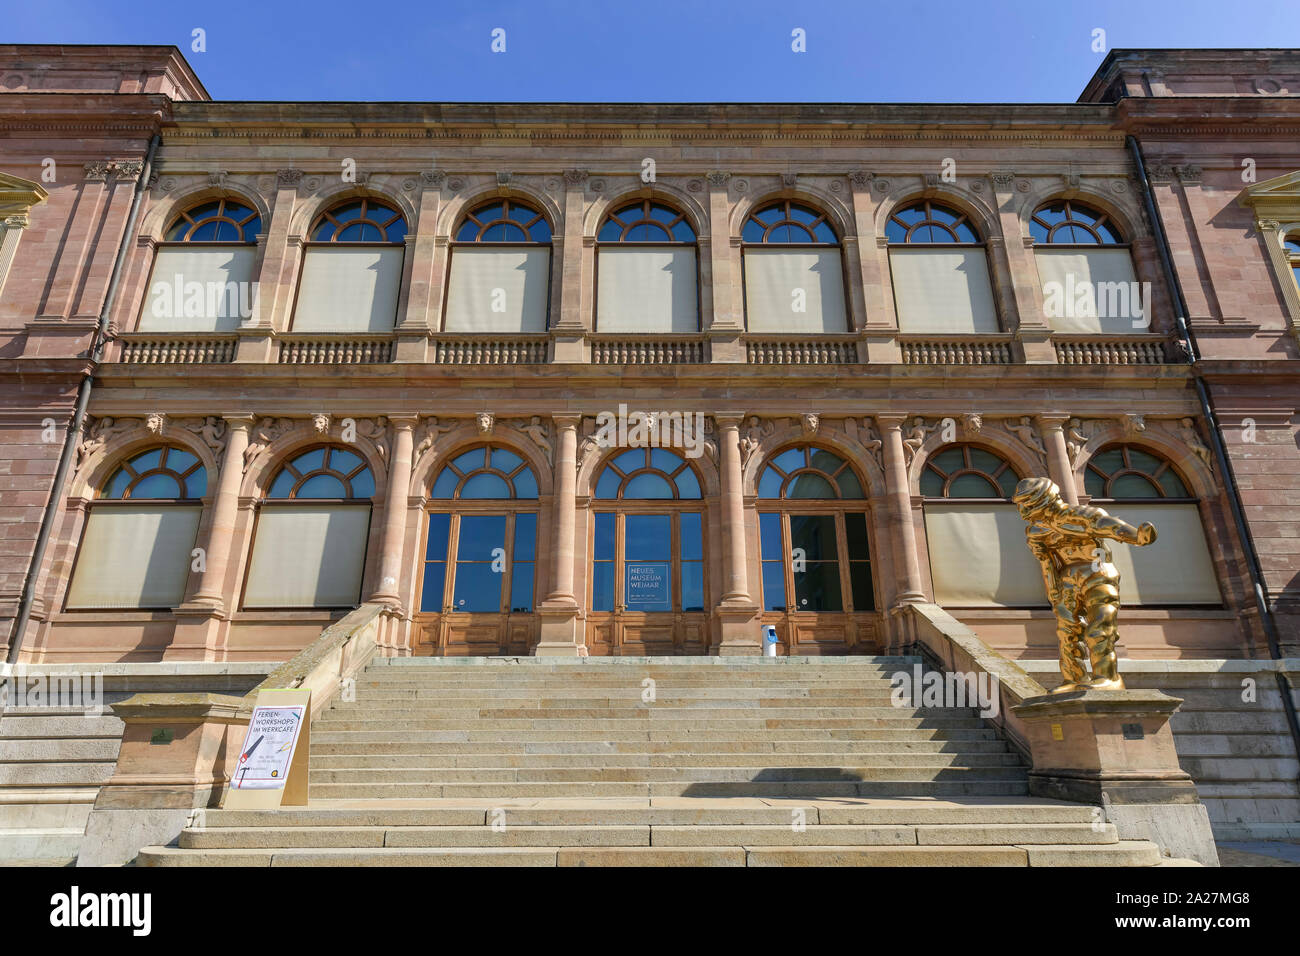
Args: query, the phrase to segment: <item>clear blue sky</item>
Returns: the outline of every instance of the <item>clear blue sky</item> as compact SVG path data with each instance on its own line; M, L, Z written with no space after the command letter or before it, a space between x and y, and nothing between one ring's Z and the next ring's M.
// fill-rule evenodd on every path
M581 0L384 0L322 0L297 5L271 0L231 0L216 3L80 0L7 4L3 42L76 43L170 43L181 48L214 98L279 100L578 101L736 101L1073 102L1103 57L1092 49L1092 30L1105 29L1107 47L1300 47L1300 7L1295 0L1087 0L889 0L618 0L598 3ZM796 27L806 32L806 53L793 53L791 33ZM207 52L191 51L193 28L205 29ZM504 54L490 51L494 28L506 30Z

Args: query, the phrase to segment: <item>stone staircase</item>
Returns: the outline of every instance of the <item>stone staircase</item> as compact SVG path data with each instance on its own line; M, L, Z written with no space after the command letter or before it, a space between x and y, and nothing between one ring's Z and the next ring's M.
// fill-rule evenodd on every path
M113 774L124 725L109 713L88 716L85 711L65 708L11 707L0 713L0 863L69 862L76 858L89 814L101 784Z
M173 846L144 848L140 865L1150 865L1163 862L1155 844L1120 840L1097 808L1029 797L1025 767L973 710L891 706L889 675L918 663L911 658L378 659L356 681L354 701L337 701L311 725L310 805L273 811L204 810Z

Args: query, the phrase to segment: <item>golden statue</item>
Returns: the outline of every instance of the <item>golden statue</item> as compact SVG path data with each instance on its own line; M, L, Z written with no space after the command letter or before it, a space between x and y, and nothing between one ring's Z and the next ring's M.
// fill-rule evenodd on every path
M1040 564L1048 596L1056 616L1061 670L1064 681L1052 694L1088 689L1123 690L1125 685L1118 673L1115 650L1120 578L1103 539L1141 546L1156 541L1156 528L1147 521L1137 528L1097 507L1067 504L1061 497L1057 486L1047 478L1027 478L1018 483L1013 498L1027 524L1026 535L1029 548ZM1089 662L1092 674L1084 667Z

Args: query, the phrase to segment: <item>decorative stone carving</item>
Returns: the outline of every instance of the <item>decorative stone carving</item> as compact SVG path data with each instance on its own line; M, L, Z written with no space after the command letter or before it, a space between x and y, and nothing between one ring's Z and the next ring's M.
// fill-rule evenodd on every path
M113 164L113 170L116 178L125 181L137 181L143 172L144 164L142 160L117 162Z
M863 170L857 170L849 173L849 179L852 185L858 188L865 188L869 187L874 177L873 173Z
M1038 431L1031 418L1027 416L1021 416L1015 419L1006 419L998 423L1002 429L1021 445L1028 449L1041 467L1046 471L1047 453Z
M157 412L147 414L145 421L145 426L150 433L160 436L167 423L167 417L165 413Z
M570 186L576 186L586 184L590 173L587 169L575 168L566 170L563 173L564 182Z
M715 187L721 187L726 185L732 176L729 172L713 170L706 173L706 179L709 185Z
M939 423L928 425L923 417L917 416L908 423L904 423L901 429L903 437L902 441L904 452L905 464L909 467L924 443L928 435L938 429Z
M884 471L883 442L878 428L872 418L866 416L862 422L862 431L858 437L859 442L870 454L882 472Z
M961 416L961 421L962 433L969 437L974 436L979 434L983 426L983 420L981 415L968 413Z
M803 413L800 418L800 423L804 436L811 436L817 432L820 422L818 415L810 413Z
M98 161L84 164L85 178L88 181L96 181L101 182L106 181L111 165L108 161Z
M1122 428L1125 435L1129 437L1134 437L1146 429L1146 424L1143 416L1135 414L1126 414L1120 418Z
M522 420L514 425L518 430L528 435L535 445L541 449L548 463L553 465L553 448L548 429L539 416L532 416L525 424Z
M435 168L434 170L422 171L419 175L421 185L427 188L441 188L446 178L446 172Z
M491 413L481 412L475 415L475 422L479 434L486 437L492 433L494 425L494 417Z
M775 431L775 424L769 421L765 422L757 416L750 416L746 421L740 437L739 443L742 459L742 468L746 466L755 453L760 449L764 439Z
M924 187L928 189L933 189L938 188L940 180L938 173L926 173L922 175Z
M357 433L370 440L375 446L381 460L387 463L390 445L389 436L390 424L386 416L379 416L374 419L360 419L356 420Z
M277 185L282 186L289 186L296 187L300 184L304 174L302 170L293 168L285 168L277 171Z
M888 180L879 178L874 178L872 182L873 189L877 192L882 194L887 193L890 187L890 183Z
M1202 169L1198 166L1191 164L1186 164L1175 167L1180 183L1187 185L1198 185L1201 183Z
M216 187L223 187L228 176L227 172L223 170L218 170L209 174L208 179L209 185Z
M1211 450L1201 442L1199 435L1192 418L1181 418L1173 427L1180 440L1204 463L1207 468L1213 470Z
M86 462L96 453L119 435L138 429L142 423L137 419L115 419L111 417L105 417L83 427L83 437L76 448L76 470L79 472Z
M584 418L582 421L581 430L584 436L578 447L576 457L576 467L580 470L586 461L597 449L605 447L603 443L604 432L595 432L596 424L594 418Z
M797 184L799 173L786 173L781 175L782 185L787 188L794 188Z
M1094 423L1089 422L1085 423L1081 418L1073 417L1068 420L1064 428L1069 461L1072 469L1077 469L1080 457L1084 448L1093 435Z
M199 436L207 447L213 452L214 456L219 464L228 436L228 426L224 420L216 416L207 417L185 422L182 426L187 430L193 432Z
M1014 184L1015 178L1015 173L1002 171L1000 172L994 172L991 177L996 187L1004 189L1008 189Z
M423 420L420 433L420 439L415 448L413 459L413 464L418 464L427 452L433 448L442 433L451 431L458 427L455 422L444 424L436 417L430 417Z
M251 431L248 445L244 452L242 469L246 472L257 455L294 426L294 420L286 418L280 418L262 417L256 424Z
M496 173L496 178L498 186L505 186L509 184L512 177L512 173L508 171L500 171Z
M1174 173L1173 167L1163 163L1156 163L1148 168L1148 178L1151 183L1157 185L1165 185L1171 183Z
M326 435L329 431L331 424L331 419L330 415L322 413L312 414L312 424L315 431L320 435Z

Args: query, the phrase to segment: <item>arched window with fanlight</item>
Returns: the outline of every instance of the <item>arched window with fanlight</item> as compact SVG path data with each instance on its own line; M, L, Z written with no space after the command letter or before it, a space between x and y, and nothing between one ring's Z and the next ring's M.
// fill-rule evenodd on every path
M830 614L873 611L875 604L865 498L861 480L851 464L837 452L813 445L800 444L780 450L765 464L758 481L762 607L766 613L797 614L815 612ZM790 653L797 653L797 623L785 620L785 644ZM847 643L848 635L830 643Z
M1118 444L1104 447L1092 456L1085 467L1084 486L1090 503L1136 526L1149 520L1157 529L1157 541L1140 548L1108 541L1115 567L1121 572L1121 597L1128 605L1221 605L1222 598L1201 517L1200 504L1174 466L1155 451L1132 444Z
M359 605L375 485L372 469L355 450L334 445L321 445L297 453L278 469L259 505L244 590L244 608L344 608Z
M294 332L323 332L374 333L391 331L395 325L403 270L407 224L402 214L387 202L372 197L346 200L322 212L311 226L306 243L293 321Z
M746 319L748 331L769 332L843 333L848 330L845 306L843 263L839 239L826 215L801 202L781 200L762 205L749 215L742 229Z
M164 445L137 452L119 465L102 485L89 508L66 601L67 610L172 608L183 602L207 484L206 470L196 455L179 447Z
M262 231L259 213L243 200L223 198L207 201L183 211L169 225L157 247L147 294L137 327L141 332L226 332L236 330L244 320L253 317L256 301L253 293L257 255L257 236Z
M505 615L530 615L535 606L539 489L534 469L520 454L502 445L483 444L458 452L437 471L429 497L426 541L418 600L421 616L452 615L446 621L427 628L422 643L442 654L491 654L528 650L528 637L518 637Z
M940 448L926 460L920 476L931 576L936 603L951 607L1003 606L1008 607L1041 607L1047 604L1040 571L1025 545L1024 523L1011 499L1020 476L1008 461L990 449L961 443Z
M512 333L544 332L547 328L552 230L544 214L526 201L497 197L470 209L454 233L444 327L446 332L479 332Z
M1136 279L1131 253L1118 224L1108 214L1084 203L1059 199L1043 204L1033 213L1029 226L1042 289L1045 319L1058 332L1082 334L1129 334L1149 331L1151 320L1150 305Z
M691 464L675 450L637 447L619 452L604 465L596 482L592 503L592 595L590 607L593 612L630 612L634 614L665 614L675 612L703 612L706 607L705 561L702 494L699 479ZM620 643L656 643L653 635L637 641L625 640Z
M597 234L597 281L596 332L695 334L699 329L699 296L697 282L697 247L695 231L683 213L655 199L640 199L617 206L605 219Z
M954 334L998 332L1000 327L990 279L985 246L976 224L960 209L942 202L923 200L905 205L891 214L885 228L899 329L905 333Z

